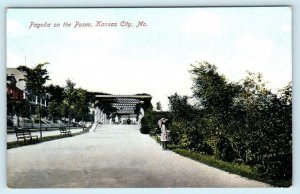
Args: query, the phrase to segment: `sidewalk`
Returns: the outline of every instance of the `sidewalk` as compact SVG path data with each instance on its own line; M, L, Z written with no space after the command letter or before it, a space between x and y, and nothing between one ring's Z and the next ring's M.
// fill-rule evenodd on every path
M98 125L94 133L93 129L88 133L77 136L55 140L7 150L8 186L15 188L120 188L186 187L212 187L216 188L233 187L269 187L268 185L233 174L228 173L181 156L171 151L164 151L150 136L141 134L137 125Z
M60 131L58 129L56 130L42 131L42 136L44 137L49 136L60 135ZM14 133L8 133L7 136L7 142L10 142L17 141L16 134ZM79 132L83 130L82 128L73 128L73 129L71 128L72 133L76 133ZM40 137L40 133L39 131L35 131L30 133L33 135L38 135L36 136Z

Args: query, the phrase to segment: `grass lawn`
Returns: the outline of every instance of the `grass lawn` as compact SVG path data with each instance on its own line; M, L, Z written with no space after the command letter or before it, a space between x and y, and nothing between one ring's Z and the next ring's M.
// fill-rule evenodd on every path
M260 177L259 175L254 168L248 165L235 163L231 162L225 162L221 160L216 159L214 156L206 155L193 151L176 147L170 145L168 150L171 150L181 155L192 159L216 168L235 174L251 179L266 183L276 187L289 187L292 185L292 181L280 180L271 180L268 178L264 177Z
M90 127L88 128L83 131L78 132L76 133L72 133L72 135L70 136L60 135L48 136L41 138L43 139L38 139L38 141L33 143L28 143L13 141L15 142L7 142L7 149L15 148L23 146L30 145L38 143L40 143L44 142L58 139L65 138L73 137L74 136L83 134L88 132Z
M272 186L279 187L289 187L292 185L292 181L280 180L271 180L268 178L259 176L259 174L254 168L249 165L241 164L242 163L227 162L220 160L216 159L214 156L202 154L198 152L182 148L176 145L172 144L170 144L169 146L168 144L168 149L183 156L194 160L205 164L225 171L245 177L250 179L255 180L266 183ZM158 140L156 136L151 136L154 140L158 141Z

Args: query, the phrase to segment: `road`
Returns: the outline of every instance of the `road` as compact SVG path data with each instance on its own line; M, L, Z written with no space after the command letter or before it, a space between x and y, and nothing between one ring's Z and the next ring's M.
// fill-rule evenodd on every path
M140 133L137 125L110 125L104 126L98 125L96 131L73 137L60 139L22 147L7 150L8 182L8 187L20 188L124 188L183 187L270 187L263 183L251 180L216 169L184 157L170 151L164 151L153 139L146 135Z

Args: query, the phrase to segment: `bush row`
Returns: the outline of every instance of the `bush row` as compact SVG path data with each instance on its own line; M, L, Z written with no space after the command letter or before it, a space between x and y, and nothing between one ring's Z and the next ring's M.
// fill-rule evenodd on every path
M263 177L275 180L291 180L292 176L292 91L291 84L276 93L267 88L265 84L262 80L261 74L248 73L248 76L240 82L229 82L224 76L219 74L216 67L206 62L203 62L195 66L192 66L191 72L193 80L193 97L182 96L175 94L169 97L170 113L163 116L171 118L168 127L173 144L183 148L214 156L216 158L224 161L241 163L253 166L259 173ZM157 129L157 120L161 117L156 113L150 112L143 117L141 132L151 133L155 133Z

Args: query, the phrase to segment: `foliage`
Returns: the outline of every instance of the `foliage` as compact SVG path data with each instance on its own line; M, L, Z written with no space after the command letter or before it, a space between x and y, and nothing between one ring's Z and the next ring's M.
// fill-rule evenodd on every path
M47 86L44 86L46 82L49 78L48 73L45 67L46 62L45 64L39 64L33 68L29 68L26 66L19 66L17 69L25 73L24 78L25 83L26 81L26 90L27 98L23 100L18 101L12 100L10 96L7 93L7 115L15 115L29 118L32 115L38 114L37 115L35 123L40 123L39 118L43 117L47 117L53 120L61 119L62 117L67 118L74 118L78 121L81 120L88 121L92 121L93 117L90 113L89 108L94 101L95 92L89 92L81 88L75 88L76 84L69 80L66 81L66 86L62 87L58 85L51 84ZM41 106L39 103L37 107L29 102L38 97L37 101L41 101L39 100L46 97L47 95L47 107Z
M261 177L259 173L252 166L234 162L226 162L222 160L217 159L213 156L205 155L194 151L183 149L173 145L169 145L168 148L177 153L181 155L186 157L191 158L202 163L221 169L225 171L240 175L245 177L263 182L270 184L274 186L285 187L289 187L293 183L289 180L272 180L268 178Z
M153 105L152 105L151 101L144 101L144 104L142 106L145 111L149 110L150 111L154 110L153 109Z
M168 127L173 144L181 148L195 151L199 153L209 154L218 159L229 162L236 162L248 165L256 169L259 176L274 181L290 182L292 177L292 87L291 83L277 93L273 93L266 85L261 74L248 72L247 76L238 83L228 82L225 76L218 74L216 66L205 62L203 62L192 66L191 72L193 81L193 98L185 96L181 96L176 93L169 97L170 113L172 119ZM155 117L147 112L142 123L142 129L145 125L148 131L155 126L157 122ZM193 106L189 103L189 99L194 100Z
M57 103L59 102L53 101L51 101L48 103L49 117L54 120L58 119L62 116L61 111L61 104Z
M48 114L48 108L47 108L43 106L39 107L37 106L33 108L33 112L39 113L38 112L40 113L37 115L37 118L41 117L42 118L47 116Z
M57 102L58 104L63 102L64 88L59 86L60 85L56 85L50 84L50 85L46 87L46 90L49 95L50 95L50 99L48 99L52 102Z
M63 93L64 97L63 103L67 105L69 107L73 105L75 101L77 96L76 95L75 85L77 85L69 79L67 80L66 81L66 87L65 85Z
M152 110L148 110L145 112L145 116L144 116L141 121L141 125L140 132L143 134L149 134L154 135L159 134L161 133L160 129L158 125L158 120L162 118L168 118L170 122L171 119L172 121L172 118L169 112L162 112L164 111L157 112ZM168 128L168 123L166 123L166 127Z
M100 101L94 105L97 106L103 111L103 114L104 112L107 116L107 119L109 119L112 114L116 112L117 109L114 107L113 107L111 103L106 101Z
M64 88L64 92L63 109L65 114L67 115L68 119L68 125L70 128L70 121L72 117L74 117L75 108L75 104L77 95L75 87L76 84L69 79L67 80L66 81L66 86Z
M70 80L66 80L66 87L61 87L57 85L51 85L47 87L47 91L50 96L50 101L48 105L50 117L54 119L58 119L62 117L69 118L74 118L78 121L79 120L91 120L89 112L89 108L94 100L94 94L85 90L81 88L75 88L76 84Z
M40 102L41 97L46 93L46 89L44 85L45 85L46 81L49 80L48 72L47 71L44 67L44 66L49 63L42 63L44 64L39 64L32 68L30 68L26 66L19 66L17 69L20 71L25 73L24 78L25 83L26 81L26 89L28 93L31 97L34 96L36 96L38 100L38 102ZM40 126L40 138L42 138L41 118L41 107L40 103L38 103L39 120Z
M156 105L156 109L157 111L161 111L162 110L162 106L160 102L157 102Z
M89 112L88 108L89 106L87 99L87 91L81 88L77 89L77 100L75 106L76 106L77 114L80 118L80 116L82 117L87 113Z
M192 75L193 85L192 90L194 95L197 99L199 101L199 105L205 109L212 111L212 113L221 114L226 113L227 109L232 103L233 97L235 93L236 88L232 85L228 84L224 76L217 73L217 69L215 65L210 64L206 62L202 62L197 66L192 66L192 70L190 71Z
M144 114L146 115L141 119L141 125L140 132L143 134L149 134L151 130L154 125L154 118L153 118L154 116L152 111L148 111Z
M186 96L181 96L176 93L175 94L168 97L170 106L170 110L172 114L172 116L178 120L186 120L191 121L194 117L196 113L192 106L188 104L188 97Z
M79 120L84 121L84 118L89 117L89 105L90 107L88 91L81 88L79 88L76 93L77 95L75 106L76 114L75 119L76 117L78 121Z
M8 114L15 115L23 117L29 117L31 109L30 103L26 100L23 99L18 101L13 101L8 98L7 105L7 110Z
M47 136L43 137L43 139L40 139L36 142L33 143L42 143L43 142L55 140L63 138L68 138L73 137L79 135L81 135L88 132L91 127L91 126L89 127L85 130L75 133L72 133L72 136L59 135ZM25 146L33 144L32 143L24 142L26 143L22 142L18 142L15 141L11 142L7 142L7 149L17 148L20 147Z
M25 76L24 80L26 83L26 87L27 91L31 93L33 95L38 97L38 99L44 94L46 93L46 89L44 86L44 85L49 78L48 73L46 69L44 69L44 66L48 63L43 63L45 64L39 64L34 67L35 68L30 68L26 66L19 66L17 69L20 71L25 73L24 78Z

